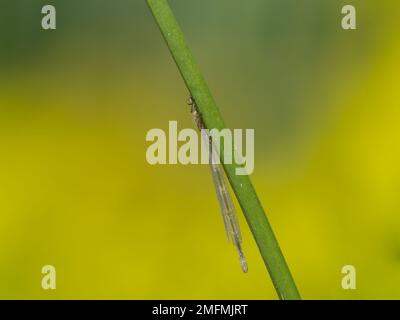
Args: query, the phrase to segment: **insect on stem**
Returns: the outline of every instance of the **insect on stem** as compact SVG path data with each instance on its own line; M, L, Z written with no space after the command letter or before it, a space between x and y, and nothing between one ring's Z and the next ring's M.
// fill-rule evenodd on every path
M229 190L229 186L223 169L219 162L219 155L212 140L212 136L209 134L207 129L198 110L196 103L193 97L190 97L188 103L191 107L191 113L196 124L201 133L202 138L209 148L209 162L215 188L221 212L228 241L231 240L235 247L238 253L241 267L244 273L248 272L248 267L242 248L242 238L234 204Z

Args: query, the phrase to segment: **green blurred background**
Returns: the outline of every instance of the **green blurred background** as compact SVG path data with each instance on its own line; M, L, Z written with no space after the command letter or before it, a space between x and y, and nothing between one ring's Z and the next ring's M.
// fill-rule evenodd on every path
M152 128L168 129L168 120L177 120L180 128L193 127L186 101L188 94L144 0L0 0L0 298L78 299L89 298L134 299L275 299L276 295L255 243L241 213L240 218L249 268L249 274L242 274L233 245L227 244L209 169L205 166L150 166L146 161L146 132ZM399 85L400 63L400 5L398 1L342 0L170 0L172 7L229 127L234 128L255 128L255 171L252 178L303 297L307 299L400 299L400 96ZM346 4L356 5L358 31L344 31L341 27L341 7ZM57 8L57 31L41 30L41 7L51 3ZM47 264L55 265L57 272L57 291L44 291L41 287L41 267ZM357 290L344 291L341 287L341 267L349 263L357 268Z

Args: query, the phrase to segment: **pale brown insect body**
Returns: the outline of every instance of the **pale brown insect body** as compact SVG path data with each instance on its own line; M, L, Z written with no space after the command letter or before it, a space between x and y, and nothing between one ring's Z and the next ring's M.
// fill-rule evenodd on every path
M195 124L201 132L202 138L208 144L209 150L209 162L218 199L228 240L231 240L235 247L238 253L242 270L246 273L248 271L248 267L242 248L242 238L234 204L229 190L229 186L226 179L224 171L218 161L219 156L213 143L212 138L209 134L199 112L195 101L193 97L190 97L188 103L191 107L191 111Z

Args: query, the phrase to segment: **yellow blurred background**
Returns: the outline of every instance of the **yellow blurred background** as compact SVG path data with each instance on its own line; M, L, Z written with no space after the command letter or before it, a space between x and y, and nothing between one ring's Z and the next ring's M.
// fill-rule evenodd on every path
M233 245L227 244L209 169L205 166L150 166L146 161L146 132L153 128L168 129L168 120L177 120L180 128L193 127L186 101L188 94L144 0L52 0L57 10L57 31L41 30L41 9L48 1L30 0L0 0L0 298L79 299L275 299L276 295L257 248L243 217L239 211L249 269L249 274L242 274ZM255 128L255 169L252 179L304 299L400 299L400 84L400 5L398 1L260 0L170 0L172 6L229 128ZM344 31L341 27L341 7L352 3L357 9L358 30ZM55 265L57 272L57 289L46 291L41 288L41 267L48 264ZM357 269L357 290L343 290L341 268L349 263Z

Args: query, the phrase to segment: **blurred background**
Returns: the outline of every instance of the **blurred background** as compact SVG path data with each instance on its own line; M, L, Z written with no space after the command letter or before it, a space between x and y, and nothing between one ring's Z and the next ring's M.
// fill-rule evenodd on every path
M153 128L168 129L168 120L177 120L180 129L193 126L186 101L188 93L144 0L42 0L0 0L0 298L79 299L275 299L276 295L248 226L239 210L249 274L242 274L234 247L227 243L209 170L206 166L150 166L146 161L146 132ZM399 85L400 63L400 3L394 0L378 2L371 0L332 1L328 0L169 0L170 4L179 21L229 128L255 128L255 168L252 179L304 299L400 299L400 96ZM341 28L341 7L350 3L357 8L357 31L346 31ZM57 8L57 31L41 30L41 7L50 3ZM57 291L43 291L41 268L47 264L55 265L57 272ZM350 263L357 269L357 290L343 290L341 268Z

